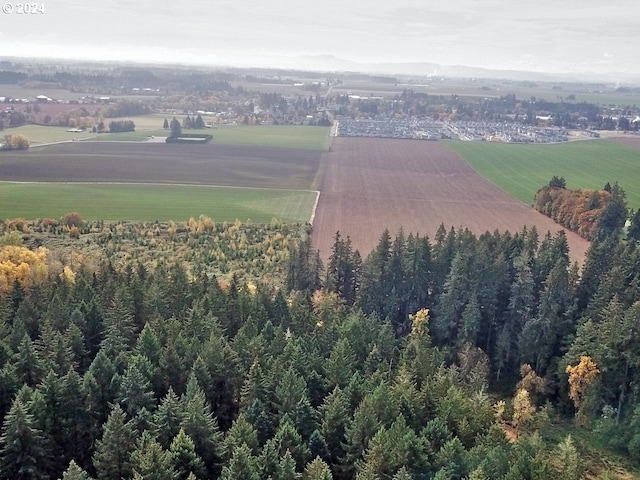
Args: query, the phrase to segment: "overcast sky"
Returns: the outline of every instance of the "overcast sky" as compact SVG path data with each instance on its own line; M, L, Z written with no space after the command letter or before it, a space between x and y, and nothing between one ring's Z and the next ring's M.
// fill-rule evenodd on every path
M400 62L422 62L542 72L640 73L640 3L636 0L417 0L396 0L385 2L374 0L170 0L112 0L88 2L84 0L36 0L38 5L44 4L44 14L16 14L17 2L13 2L14 13L0 13L0 56L28 56L115 60L135 60L186 63L266 66L280 61L275 57L327 55L363 63Z

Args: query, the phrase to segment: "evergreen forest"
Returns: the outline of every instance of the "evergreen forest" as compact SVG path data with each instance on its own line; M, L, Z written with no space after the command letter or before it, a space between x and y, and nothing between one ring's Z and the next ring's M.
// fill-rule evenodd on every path
M173 227L161 250L154 230L101 224L94 234L79 221L72 225L49 224L46 238L26 223L2 223L0 234L0 479L14 479L337 480L631 478L633 464L640 461L640 248L617 232L594 240L583 267L570 262L565 234L539 234L535 229L476 235L467 230L441 227L432 239L407 232L382 232L375 250L363 256L337 231L328 260L322 263L305 230L238 224L190 230ZM573 434L585 433L631 472L625 477L585 453ZM63 242L74 242L75 257L55 253ZM137 248L121 246L139 237ZM257 237L261 228L271 236Z

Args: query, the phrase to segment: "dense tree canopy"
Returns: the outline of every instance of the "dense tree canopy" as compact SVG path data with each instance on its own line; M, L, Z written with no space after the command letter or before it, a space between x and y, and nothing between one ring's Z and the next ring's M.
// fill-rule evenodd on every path
M282 250L290 257L281 282L250 282L199 274L179 261L144 266L132 259L115 266L111 261L75 264L72 277L43 270L37 282L13 275L0 294L0 468L3 478L306 478L310 479L429 478L574 478L580 467L572 438L550 443L535 433L553 412L572 417L576 411L615 448L637 458L640 435L640 345L640 251L635 243L607 237L607 246L595 241L581 274L569 263L566 239L563 234L539 236L535 230L476 236L467 230L442 229L432 241L412 234L383 232L376 249L364 258L338 233L325 271L308 241L292 241ZM0 258L16 263L38 253L21 246L3 244ZM505 401L495 406L487 393L490 389ZM517 431L517 441L509 442L504 432Z

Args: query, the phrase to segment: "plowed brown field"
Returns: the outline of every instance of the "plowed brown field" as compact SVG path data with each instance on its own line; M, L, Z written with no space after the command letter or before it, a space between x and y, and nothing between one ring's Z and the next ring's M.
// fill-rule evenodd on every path
M402 227L406 234L413 232L433 238L441 222L446 227L465 227L477 234L495 230L517 232L525 226L536 226L541 236L549 230L553 233L564 229L550 219L511 197L476 173L462 158L448 149L443 143L429 141L339 137L334 139L331 151L326 154L326 170L314 222L313 240L323 259L328 259L336 231L351 238L353 247L358 249L364 257L375 247L383 230L387 227L393 236ZM582 264L589 243L574 233L565 230L569 242L571 259Z
M626 136L624 137L619 137L615 139L618 142L626 145L632 147L636 147L634 148L640 149L640 137L638 136Z
M313 150L238 145L204 144L178 144L131 142L108 142L102 143L74 142L54 145L22 152L4 152L0 159L0 180L8 181L55 182L107 182L199 184L292 189L309 189L318 169L321 153Z

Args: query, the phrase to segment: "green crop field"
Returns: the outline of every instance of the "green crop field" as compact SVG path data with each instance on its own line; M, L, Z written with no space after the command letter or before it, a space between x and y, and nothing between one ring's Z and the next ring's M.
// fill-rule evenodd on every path
M328 149L330 127L326 127L291 125L220 125L215 128L196 130L184 129L182 133L204 133L213 135L213 143L235 145L293 148L313 150L324 150ZM105 120L106 125L113 120L133 120L136 126L136 131L123 134L102 134L91 139L95 141L108 141L113 137L118 140L140 141L145 140L150 136L165 137L169 135L169 131L161 128L165 118L170 122L175 115L152 114L143 116L126 117ZM204 122L213 122L216 118L203 116ZM184 115L176 115L175 118L182 122Z
M532 203L536 191L547 183L555 175L564 177L569 188L601 189L608 182L612 184L617 181L626 192L628 205L635 209L640 208L640 151L612 141L602 140L585 141L557 144L530 145L505 144L480 142L446 141L447 146L460 155L480 174L512 196L528 204Z
M48 126L34 125L25 125L20 127L8 128L0 132L0 136L18 134L25 135L29 140L31 148L40 144L67 141L71 141L74 139L85 139L97 136L89 131L79 132L67 132L69 127Z
M86 220L118 220L149 221L186 220L193 216L206 215L217 221L249 220L255 223L265 223L275 218L284 222L308 222L316 199L316 192L310 191L202 186L119 184L103 184L17 183L1 182L0 187L0 218L60 218L70 211L78 211Z
M280 147L287 148L294 148L316 150L326 150L328 146L330 127L304 126L278 125L256 125L252 126L242 125L223 125L216 129L207 129L207 133L211 133L214 137L213 142L225 144Z
M216 128L197 130L184 129L184 133L204 133L213 135L213 142L219 144L291 148L311 150L327 150L329 143L329 127L289 125L221 125ZM0 135L15 134L23 134L29 139L31 147L36 147L41 144L78 140L97 142L126 141L146 141L150 136L165 137L169 135L169 131L161 128L165 117L170 120L174 117L155 114L143 116L123 117L119 119L105 119L105 125L114 120L133 120L137 128L134 132L97 134L87 130L83 132L67 132L68 127L33 125L26 125L4 130ZM181 121L183 116L175 116ZM210 121L209 117L205 117L205 121Z

